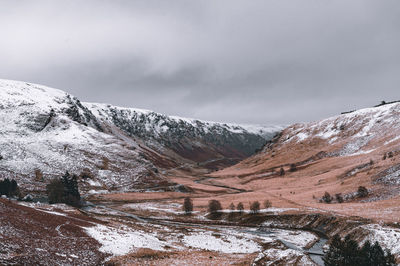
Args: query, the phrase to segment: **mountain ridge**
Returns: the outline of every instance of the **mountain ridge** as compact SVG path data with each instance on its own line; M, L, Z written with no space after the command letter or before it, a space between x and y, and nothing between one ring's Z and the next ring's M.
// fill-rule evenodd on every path
M0 173L5 177L15 178L31 190L44 187L45 181L62 174L67 170L78 174L85 171L90 172L97 180L89 182L96 185L85 184L89 188L112 190L134 190L143 187L171 183L157 170L172 168L189 163L195 164L200 162L228 157L238 157L231 161L221 161L217 167L226 166L250 155L278 131L280 127L274 127L258 132L261 134L251 133L242 127L167 116L150 111L132 108L125 108L102 104L86 103L63 91L44 86L20 81L0 80L0 151L2 158L0 162ZM37 170L43 173L44 178L39 178L34 174ZM164 129L159 131L161 125L165 125ZM108 161L106 168L104 160Z

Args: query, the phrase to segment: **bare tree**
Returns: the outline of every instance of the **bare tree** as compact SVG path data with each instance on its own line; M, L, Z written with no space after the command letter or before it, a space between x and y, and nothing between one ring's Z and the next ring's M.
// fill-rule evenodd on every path
M208 209L209 213L214 214L218 213L218 212L223 209L222 208L221 203L217 200L210 200L208 204Z
M331 203L332 199L331 195L327 192L326 191L323 197L322 196L322 201L326 203Z
M271 207L272 207L272 205L271 201L267 200L265 200L264 203L264 208L267 209Z
M192 213L193 209L193 203L190 197L186 197L184 200L183 209L184 213L188 215Z
M237 205L237 210L238 210L240 214L242 214L244 210L244 206L242 202L239 202Z
M280 169L279 175L282 176L286 175L285 174L285 171L282 166Z
M260 208L260 203L257 201L253 201L255 202L251 203L250 208L251 212L254 214L259 212Z

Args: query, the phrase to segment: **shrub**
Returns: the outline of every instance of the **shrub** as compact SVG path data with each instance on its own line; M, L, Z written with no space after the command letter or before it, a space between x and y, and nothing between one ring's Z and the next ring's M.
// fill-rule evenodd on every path
M260 203L258 201L254 201L254 202L250 204L250 209L253 214L258 213L260 209Z
M244 206L242 202L239 202L237 205L237 210L238 210L240 214L242 214L244 210Z
M109 159L107 157L103 157L102 160L102 166L99 168L102 170L108 170L109 168Z
M290 172L294 172L297 171L297 168L295 164L291 164L290 167Z
M190 215L193 210L193 203L191 199L192 198L186 197L184 200L183 209L185 213L185 214Z
M43 181L43 174L40 169L35 169L34 173L35 175L35 181Z
M336 195L335 193L335 197L338 203L343 203L344 201L343 197L341 193L337 193Z
M208 212L212 214L216 214L217 213L221 210L222 210L222 208L221 203L217 200L210 200L208 204Z
M229 206L229 210L234 211L235 210L235 206L234 203L231 203Z
M357 193L357 196L361 198L366 197L367 197L369 193L367 188L363 186L359 186Z
M285 171L282 166L280 169L279 175L282 176L286 175L285 174Z
M11 180L7 178L1 181L0 182L0 196L3 195L7 196L8 197L18 196L20 195L19 188L17 182L13 179Z
M323 197L322 196L322 201L326 203L331 203L332 199L331 195L327 192L326 191Z
M271 207L272 207L272 205L271 201L267 200L265 200L264 203L264 208L267 209Z
M90 170L91 169L86 168L80 173L79 177L82 179L93 179L93 175Z

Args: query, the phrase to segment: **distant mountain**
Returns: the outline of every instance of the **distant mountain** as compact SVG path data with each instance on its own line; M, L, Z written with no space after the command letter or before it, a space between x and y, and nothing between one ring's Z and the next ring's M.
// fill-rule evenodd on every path
M160 152L165 148L169 148L184 158L198 162L206 161L211 159L220 158L230 159L237 161L249 156L265 144L266 140L272 139L273 136L283 128L279 127L243 126L229 124L225 124L163 115L155 112L145 110L119 107L104 104L84 103L100 121L106 124L112 124L124 132L131 137L143 140L146 145Z
M84 189L133 190L163 184L171 184L158 170L174 168L184 163L191 163L210 168L232 164L252 154L280 131L281 127L248 127L167 116L153 112L139 109L116 107L110 105L80 102L77 98L59 90L24 82L0 80L0 176L15 178L28 190L43 189L47 181L68 171L90 178L81 180Z

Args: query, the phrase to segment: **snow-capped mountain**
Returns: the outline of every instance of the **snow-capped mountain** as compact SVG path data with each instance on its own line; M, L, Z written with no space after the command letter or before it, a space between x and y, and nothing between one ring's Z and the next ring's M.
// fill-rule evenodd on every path
M161 182L169 183L156 168L169 168L176 167L183 162L200 162L230 157L238 160L250 155L281 129L277 127L255 127L250 130L240 126L200 121L167 116L144 110L116 107L109 105L80 102L77 98L59 90L24 82L0 80L0 176L15 178L28 189L43 188L47 180L68 171L78 174L83 172L90 173L94 180L86 180L89 186L108 189L122 189L130 190Z
M179 155L187 159L199 162L217 158L231 158L238 161L254 153L256 149L261 147L278 132L283 128L279 127L243 126L228 124L216 123L165 115L146 110L117 107L104 104L84 103L99 120L105 123L114 125L131 137L138 138L144 141L146 145L161 152L166 148L171 149Z

